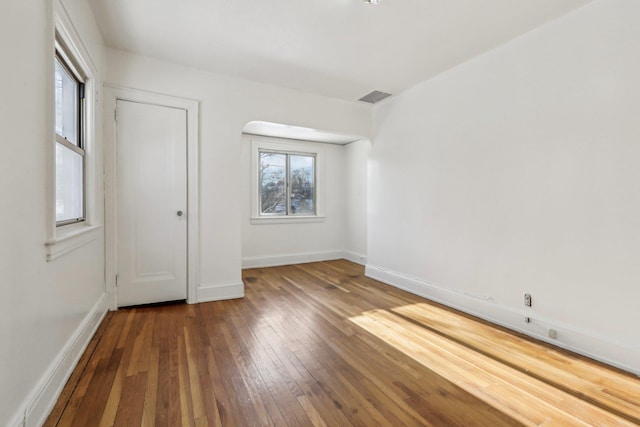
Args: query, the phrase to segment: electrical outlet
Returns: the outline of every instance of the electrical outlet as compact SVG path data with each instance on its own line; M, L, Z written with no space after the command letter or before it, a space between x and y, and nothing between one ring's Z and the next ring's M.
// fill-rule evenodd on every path
M531 307L532 305L532 298L530 294L525 294L524 297L524 305L527 307Z

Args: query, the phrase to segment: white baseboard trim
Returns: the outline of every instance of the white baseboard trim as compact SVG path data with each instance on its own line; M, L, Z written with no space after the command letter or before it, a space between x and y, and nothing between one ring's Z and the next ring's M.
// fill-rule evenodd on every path
M516 309L497 304L489 297L472 295L444 288L426 281L371 265L367 265L365 271L366 276L379 281L428 299L448 306L554 345L611 365L640 376L640 349L630 347L624 344L612 341L600 336L553 319L537 316L534 311ZM548 333L551 328L557 331L557 339L549 338ZM530 317L531 323L525 323L524 317Z
M367 257L364 255L348 251L343 251L343 258L347 260L361 265L366 266L367 261Z
M106 294L103 294L83 320L79 326L56 357L24 403L8 425L12 427L22 427L41 426L55 404L63 388L105 315L107 311Z
M364 266L367 260L367 256L348 251L337 250L335 251L329 251L308 253L292 254L258 257L246 257L242 259L242 268L256 268L271 267L287 265L327 261L341 259L345 259Z
M255 268L270 267L313 262L317 262L340 259L345 258L345 252L336 250L337 251L329 251L308 253L290 254L277 255L273 256L255 257L246 257L242 259L242 268Z
M198 303L231 299L242 298L244 297L244 284L240 281L239 283L221 284L205 284L198 287L197 294L197 299Z

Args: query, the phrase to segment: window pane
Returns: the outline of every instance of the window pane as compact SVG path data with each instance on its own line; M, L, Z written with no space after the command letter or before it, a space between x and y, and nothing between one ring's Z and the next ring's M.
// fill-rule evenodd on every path
M260 202L260 214L267 214L286 215L286 155L277 153L260 152L259 176Z
M83 157L77 153L59 143L56 143L56 222L71 220L83 218Z
M79 125L79 81L73 77L56 57L55 63L55 107L56 133L61 136L65 137L68 141L75 145L79 145L78 135Z
M294 155L290 155L290 172L291 200L290 213L293 215L315 215L315 176L314 167L315 157L311 156Z

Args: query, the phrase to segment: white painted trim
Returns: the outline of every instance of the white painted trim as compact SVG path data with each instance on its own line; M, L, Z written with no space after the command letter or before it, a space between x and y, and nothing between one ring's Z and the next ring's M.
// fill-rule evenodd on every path
M85 73L87 68L96 74L97 67L93 57L79 34L79 33L70 17L66 8L61 0L54 0L54 21L56 30L63 35L63 39L66 43L71 42L74 44L66 47L73 49L73 54L79 54L80 57L74 59L83 63L79 64Z
M107 305L106 294L103 294L89 312L50 365L8 425L12 427L24 426L26 427L42 425L52 409L72 372L104 317L107 311Z
M237 283L223 284L212 285L214 284L200 286L198 289L198 303L205 302L233 299L242 298L244 297L244 284L241 282Z
M116 129L115 112L117 99L182 109L187 111L187 211L188 218L187 253L188 270L187 275L187 303L198 303L199 261L199 128L199 102L195 100L159 94L128 88L105 85L104 127L105 163L105 216L106 275L107 291L111 309L117 309L117 295L115 283L115 279L117 272L117 249L116 194Z
M84 43L61 1L57 0L52 2L53 12L53 26L52 53L58 40L64 45L65 52L70 55L82 75L85 85L84 122L84 141L85 145L84 166L84 199L86 216L83 223L84 227L100 226L97 214L97 205L96 194L100 193L101 189L96 187L100 171L96 162L96 143L98 139L96 133L96 111L98 106L100 78L94 59ZM47 262L71 251L68 246L63 246L59 250L55 248L58 242L67 238L68 230L72 225L57 227L56 222L55 203L56 193L55 184L56 180L55 163L55 137L54 109L55 96L53 91L54 85L54 59L52 54L50 61L50 69L51 73L49 93L51 113L48 125L51 137L43 141L46 145L44 151L47 156L47 193L46 197L47 207L46 213L47 221ZM86 239L82 239L80 246L86 243Z
M255 257L244 257L242 260L242 268L258 268L307 263L341 259L346 258L344 251L338 250L332 251L307 253L285 254L271 256Z
M366 266L367 260L367 259L366 255L360 254L355 253L350 251L343 251L343 258L354 263Z
M250 189L251 195L251 223L256 225L261 224L303 223L318 222L323 222L325 218L324 206L325 200L326 167L325 163L326 151L326 144L309 141L291 140L261 136L249 135L251 147L251 185ZM316 210L315 215L307 216L274 216L260 215L258 184L259 158L258 154L260 149L269 150L274 150L291 153L315 154L315 178Z
M326 217L322 216L263 216L259 217L251 217L250 220L251 224L255 225L274 224L289 224L312 223L317 223L325 221Z
M95 240L100 236L99 230L102 229L102 225L94 226L87 226L85 223L76 227L72 225L65 227L72 227L68 233L57 236L56 239L47 241L45 245L47 249L47 261L50 262Z
M556 320L536 315L534 311L522 309L515 309L497 304L488 297L473 295L445 288L420 279L372 265L367 265L365 271L366 276L379 281L428 299L448 306L554 345L594 359L619 368L640 376L640 348L632 348L624 343L613 342L603 337ZM555 329L558 334L557 339L548 338L548 329ZM529 324L524 321L527 316L532 320Z

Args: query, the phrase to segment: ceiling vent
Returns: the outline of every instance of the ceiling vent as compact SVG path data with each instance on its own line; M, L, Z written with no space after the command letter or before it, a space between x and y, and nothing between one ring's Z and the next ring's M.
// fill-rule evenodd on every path
M379 91L372 91L372 92L359 99L359 101L361 101L373 104L385 99L390 96L391 96L391 94Z

